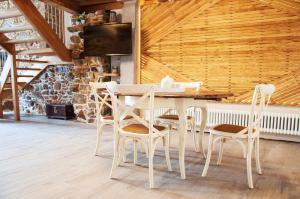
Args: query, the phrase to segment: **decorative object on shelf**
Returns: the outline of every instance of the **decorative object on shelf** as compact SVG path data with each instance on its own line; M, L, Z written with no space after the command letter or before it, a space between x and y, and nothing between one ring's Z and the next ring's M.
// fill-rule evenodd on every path
M174 84L174 79L173 79L169 76L165 76L161 81L161 88L167 89L172 88L173 82Z
M101 25L104 23L108 23L110 18L109 11L103 11L101 10L94 13L90 13L85 15L84 21L77 22L79 15L74 15L72 18L72 26L67 28L71 34L70 38L71 44L70 43L71 54L73 59L74 67L73 72L76 79L73 86L74 90L78 90L74 94L74 99L73 103L76 116L78 121L90 123L94 122L96 117L95 118L94 96L90 94L92 93L88 84L90 82L96 82L119 81L119 69L120 63L113 63L114 68L111 68L111 57L103 55L104 54L93 56L84 56L83 50L84 42L84 33L85 27L90 26ZM122 16L115 16L116 20ZM105 113L109 113L105 106Z
M81 13L83 14L77 15L75 19L76 19L76 25L80 25L85 23L86 17L85 12Z

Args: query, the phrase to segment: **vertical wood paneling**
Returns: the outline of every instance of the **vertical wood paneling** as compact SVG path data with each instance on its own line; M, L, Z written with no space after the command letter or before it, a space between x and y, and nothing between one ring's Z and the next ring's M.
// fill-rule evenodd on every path
M212 0L205 1L197 0L179 0L179 1L157 4L146 2L141 11L142 55L140 73L140 83L159 82L164 75L170 75L178 81L203 81L207 89L219 91L230 91L236 95L228 101L233 102L249 103L254 85L260 83L273 83L277 86L277 90L272 99L273 104L300 106L300 15L296 13L300 8L300 2L293 0L289 1L285 0L276 1L268 0L222 0L218 1ZM194 6L186 6L192 3Z

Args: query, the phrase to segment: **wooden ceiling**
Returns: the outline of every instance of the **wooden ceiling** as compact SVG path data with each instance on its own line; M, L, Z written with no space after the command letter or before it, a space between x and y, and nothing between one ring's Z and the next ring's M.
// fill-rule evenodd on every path
M124 3L122 1L112 0L40 0L51 4L52 4L65 10L73 14L85 12L87 13L94 12L98 10L105 10L120 9L122 8Z

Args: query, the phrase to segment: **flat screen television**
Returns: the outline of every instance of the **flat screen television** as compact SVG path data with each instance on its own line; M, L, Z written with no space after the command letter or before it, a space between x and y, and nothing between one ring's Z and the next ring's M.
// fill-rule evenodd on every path
M84 28L84 56L101 56L106 55L110 56L115 55L127 55L132 53L132 27L131 23L124 23L120 24L107 24L92 26L88 26Z

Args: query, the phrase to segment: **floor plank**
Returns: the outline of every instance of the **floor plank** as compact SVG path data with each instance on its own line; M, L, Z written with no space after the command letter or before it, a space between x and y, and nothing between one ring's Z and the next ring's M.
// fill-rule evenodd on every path
M132 147L129 142L127 146L128 162L117 168L114 180L108 179L113 153L113 145L112 128L107 128L103 138L102 157L93 156L95 141L95 126L72 121L49 120L42 116L23 117L21 122L15 122L11 120L0 120L0 199L49 199L68 198L73 199L98 198L113 199L117 198L124 199L131 198L148 199L152 198L181 199L207 198L214 199L224 198L237 199L250 198L295 199L300 197L300 163L299 159L300 149L300 143L265 140L261 140L261 157L264 175L255 174L255 165L253 160L254 182L255 189L251 190L247 188L245 161L242 156L239 146L233 142L225 142L223 162L221 166L216 166L216 151L213 155L211 164L206 178L201 177L204 161L202 155L193 151L192 142L192 137L188 135L186 154L186 168L187 180L180 180L177 145L178 141L176 136L172 137L171 153L173 172L168 172L166 166L162 147L160 142L155 155L155 172L154 176L156 189L150 190L148 186L148 179L147 160L143 153L139 153L139 166L132 165Z

